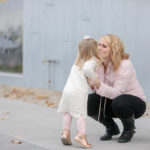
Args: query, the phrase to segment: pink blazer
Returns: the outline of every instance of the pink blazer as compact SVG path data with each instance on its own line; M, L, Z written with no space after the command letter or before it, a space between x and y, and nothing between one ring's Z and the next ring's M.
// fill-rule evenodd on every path
M131 61L129 60L122 60L121 64L117 72L115 72L113 71L113 67L111 63L109 63L107 69L105 73L104 74L104 69L103 65L98 69L98 73L100 77L101 83L100 88L98 89L96 89L96 93L100 95L108 98L113 99L122 94L128 94L136 96L140 98L145 101L146 99L145 95L144 94L143 90L138 81L136 75L136 73Z

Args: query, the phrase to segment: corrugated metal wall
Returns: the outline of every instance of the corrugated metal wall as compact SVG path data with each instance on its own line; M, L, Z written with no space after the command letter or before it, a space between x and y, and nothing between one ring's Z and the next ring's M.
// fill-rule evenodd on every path
M126 51L130 53L134 65L137 71L137 75L148 99L150 99L150 90L149 81L150 71L148 70L149 66L150 42L149 43L150 35L150 21L148 20L150 12L150 0L24 0L24 54L23 61L24 72L22 76L0 75L0 83L12 85L41 88L50 88L60 90L62 90L68 76L71 67L77 54L78 47L78 43L84 35L90 35L98 40L103 34L110 33L116 34L120 36L124 42ZM51 59L56 60L56 63L52 63L51 67L44 61ZM47 81L51 79L52 80L51 84ZM51 68L51 73L49 72L49 68Z

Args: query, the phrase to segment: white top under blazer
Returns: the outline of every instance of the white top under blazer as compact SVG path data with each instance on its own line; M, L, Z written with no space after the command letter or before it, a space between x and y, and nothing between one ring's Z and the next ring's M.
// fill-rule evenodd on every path
M98 77L97 70L98 66L98 62L99 60L95 57L94 57L88 61L86 61L83 65L82 69L75 65L73 65L69 76L66 84L63 91L60 103L58 108L58 112L66 112L70 113L70 115L76 118L79 118L81 114L86 118L87 116L87 103L89 86L87 82L87 81L86 77L91 78L96 78Z

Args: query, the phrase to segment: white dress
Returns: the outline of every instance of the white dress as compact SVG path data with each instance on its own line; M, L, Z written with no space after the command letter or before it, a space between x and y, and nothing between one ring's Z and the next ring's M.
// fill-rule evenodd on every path
M71 116L76 117L74 118L79 118L81 114L86 118L87 116L87 105L88 93L89 87L87 82L86 77L93 78L99 77L98 76L98 74L96 72L98 65L98 59L94 57L88 61L86 61L83 65L82 69L81 70L78 66L74 65L73 66L70 73L69 77L63 91L60 103L58 108L58 112L69 112Z

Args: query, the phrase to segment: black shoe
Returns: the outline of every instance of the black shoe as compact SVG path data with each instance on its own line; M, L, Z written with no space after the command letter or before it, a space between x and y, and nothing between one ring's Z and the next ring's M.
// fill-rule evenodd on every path
M122 133L118 140L119 143L124 143L129 142L132 138L135 132L134 128L135 130L134 121L134 117L132 114L132 116L126 119L121 119L121 121L123 125L124 128Z
M111 122L108 122L105 124L106 128L106 132L104 136L100 137L100 140L104 141L109 140L111 140L113 135L118 135L120 132L118 126L113 120L113 118Z
M130 141L133 136L134 132L135 133L134 129L127 131L123 131L122 135L119 137L118 142L121 143L125 143Z

